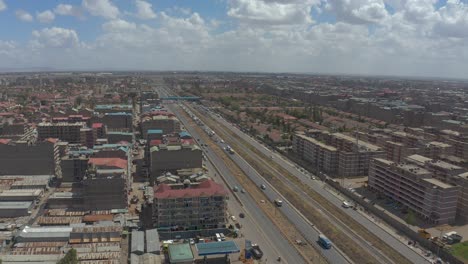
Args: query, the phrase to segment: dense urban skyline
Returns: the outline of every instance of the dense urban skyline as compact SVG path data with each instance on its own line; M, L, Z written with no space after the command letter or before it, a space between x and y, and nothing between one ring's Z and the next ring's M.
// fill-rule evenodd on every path
M203 70L297 72L365 74L468 78L465 71L468 54L467 32L468 20L468 4L464 1L432 1L365 0L353 1L327 0L285 1L246 0L228 1L111 1L107 0L59 1L22 1L0 0L0 24L9 26L0 28L0 70L41 68L59 70L85 69L144 70Z

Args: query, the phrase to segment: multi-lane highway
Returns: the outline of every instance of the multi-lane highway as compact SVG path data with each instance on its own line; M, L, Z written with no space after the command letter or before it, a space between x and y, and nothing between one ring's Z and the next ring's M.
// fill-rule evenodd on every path
M268 157L272 157L271 162L275 162L285 169L290 173L300 179L302 183L309 186L329 201L336 205L337 210L342 210L369 230L380 238L386 243L414 263L429 263L425 258L412 248L408 247L405 243L388 233L379 226L357 211L346 209L341 207L342 201L334 195L327 191L323 187L323 183L317 181L311 180L309 176L298 170L294 164L286 160L280 155L267 148L225 120L208 112L214 120L222 124L251 145Z
M234 207L234 210L238 209L246 213L246 218L242 219L238 217L239 220L243 226L243 233L254 242L264 241L263 247L265 252L265 259L275 260L280 255L282 259L282 262L292 264L305 262L301 256L291 244L286 240L278 229L274 224L262 211L257 205L250 195L246 194L237 195L243 206L242 209L238 207ZM205 155L213 165L216 171L220 173L229 186L241 186L234 175L232 175L230 171L224 163L213 151L208 148L204 148ZM178 106L168 105L169 110L176 114L181 122L185 125L186 130L195 138L201 138L195 129L188 125L188 120L178 111L182 110Z
M328 262L333 263L349 263L348 259L340 252L338 248L334 247L328 250L321 248L316 242L320 232L297 211L296 209L286 202L283 206L277 209L282 211L291 223L295 225L298 230L315 248L321 252ZM286 255L290 255L292 250L287 250L287 248L293 248L286 239L282 236L274 225L267 216L261 213L260 209L256 206L256 202L247 194L239 194L239 197L257 224L261 223L261 227L271 239L273 244ZM275 189L262 179L260 175L244 161L238 160L233 156L234 160L247 175L254 181L257 186L264 184L268 186L264 192L268 198L272 201L277 198L282 196ZM221 159L208 148L205 148L205 153L226 179L230 186L240 185ZM180 109L170 105L170 110L176 114L183 124L188 124L188 120L186 120L184 116L179 113ZM186 129L193 137L200 138L196 131L192 127L185 125ZM303 263L296 260L289 261L292 255L287 258L290 263ZM223 143L218 143L223 147ZM285 244L288 244L286 249Z

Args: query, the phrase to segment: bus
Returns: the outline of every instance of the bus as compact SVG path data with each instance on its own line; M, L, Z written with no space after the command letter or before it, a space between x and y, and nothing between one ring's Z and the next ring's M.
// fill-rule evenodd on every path
M318 238L318 242L322 247L326 249L330 249L332 247L332 243L331 242L327 237L322 234L320 234Z

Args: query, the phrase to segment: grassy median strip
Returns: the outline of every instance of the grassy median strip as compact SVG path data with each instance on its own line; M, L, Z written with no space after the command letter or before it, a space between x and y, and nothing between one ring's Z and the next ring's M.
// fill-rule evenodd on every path
M221 131L221 127L225 126L209 118L203 116L202 120L212 127L219 135L227 134L225 137L231 146L258 171L268 180L299 210L324 233L331 238L334 243L348 255L351 259L357 263L372 263L374 258L368 254L364 254L363 249L358 246L353 240L333 226L323 215L314 208L304 203L299 195L284 184L273 175L269 173L272 167L298 186L312 198L319 203L328 211L336 217L346 223L348 227L354 231L380 251L385 253L386 256L396 263L412 263L402 255L376 236L370 232L360 224L340 210L336 210L336 207L323 197L312 189L304 184L297 178L279 165L273 162L266 156L230 130L226 128ZM255 153L263 162L258 162L250 158L245 149L246 148ZM234 138L238 141L244 144L238 145L232 138Z
M324 257L310 244L302 245L297 245L296 240L306 241L305 239L291 222L284 216L282 212L277 209L275 205L266 198L263 192L260 191L258 187L227 155L218 145L213 143L211 139L207 136L203 130L198 127L193 121L184 111L179 111L185 116L189 123L198 133L205 143L206 141L210 147L223 161L231 172L236 178L242 187L251 195L262 210L272 221L278 228L285 238L294 246L307 263L327 263ZM266 202L263 203L259 202L262 200Z

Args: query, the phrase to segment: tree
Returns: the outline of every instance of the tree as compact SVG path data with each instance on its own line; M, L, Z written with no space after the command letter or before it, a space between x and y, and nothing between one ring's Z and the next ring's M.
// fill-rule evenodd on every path
M75 249L70 249L64 257L57 263L60 264L78 264L78 262L77 253Z

